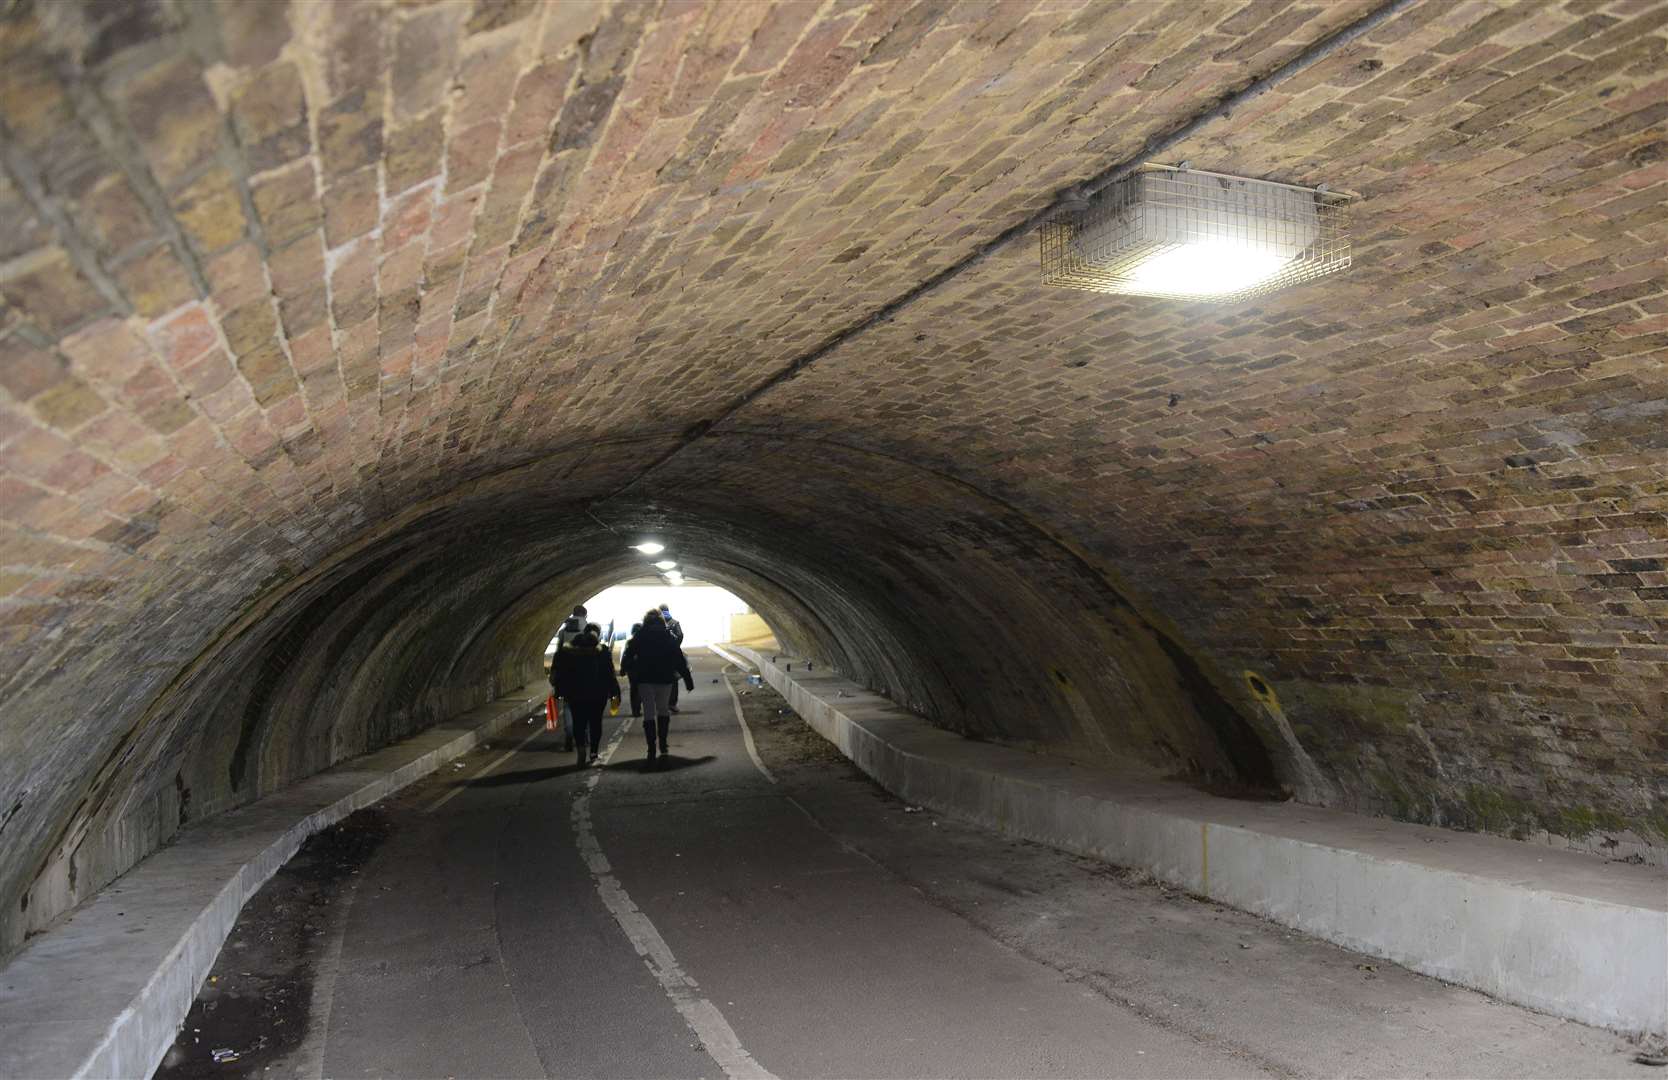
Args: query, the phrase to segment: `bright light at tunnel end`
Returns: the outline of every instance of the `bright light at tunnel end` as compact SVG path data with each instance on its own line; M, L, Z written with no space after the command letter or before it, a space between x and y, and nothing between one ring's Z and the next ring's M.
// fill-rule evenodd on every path
M660 553L665 550L664 545L652 541L648 541L633 546L636 551L646 555L655 555Z

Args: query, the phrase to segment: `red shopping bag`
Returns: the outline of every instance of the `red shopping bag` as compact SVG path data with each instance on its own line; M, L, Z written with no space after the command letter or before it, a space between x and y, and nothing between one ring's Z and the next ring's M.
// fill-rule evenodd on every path
M557 703L554 695L547 697L546 706L546 730L553 732L558 730L558 722L559 716Z

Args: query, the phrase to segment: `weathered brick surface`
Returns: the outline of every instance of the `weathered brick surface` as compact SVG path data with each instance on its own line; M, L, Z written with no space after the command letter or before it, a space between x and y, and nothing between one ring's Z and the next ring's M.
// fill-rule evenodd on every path
M132 817L228 806L473 701L531 670L549 612L615 573L626 533L665 529L693 570L751 589L791 636L951 726L1084 759L1253 783L1265 767L1306 799L1659 857L1668 836L1668 213L1668 21L1659 2L1423 2L1167 153L1212 169L1355 190L1356 265L1347 275L1259 302L1222 308L1041 290L1031 243L1016 245L866 331L737 412L732 404L802 354L1373 5L1167 2L269 3L14 4L0 24L0 949L120 869L177 825ZM719 424L645 477L641 470L713 420Z

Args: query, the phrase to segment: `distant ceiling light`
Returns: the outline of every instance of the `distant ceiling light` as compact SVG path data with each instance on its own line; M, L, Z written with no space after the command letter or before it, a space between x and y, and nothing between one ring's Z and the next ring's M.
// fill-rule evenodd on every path
M1232 300L1264 294L1345 269L1350 265L1350 243L1342 225L1346 194L1187 169L1150 166L1110 186L1081 210L1061 216L1043 226L1041 243L1043 284L1100 292L1188 299Z
M664 550L664 545L650 541L634 545L634 549L646 555L653 555L658 554Z
M678 566L677 562L670 560L662 560L653 564L656 568L665 571L669 571L674 569Z

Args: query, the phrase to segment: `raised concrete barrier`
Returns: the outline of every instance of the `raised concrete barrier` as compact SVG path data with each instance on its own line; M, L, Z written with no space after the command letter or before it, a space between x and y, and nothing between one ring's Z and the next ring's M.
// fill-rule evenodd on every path
M162 1061L245 902L293 855L307 837L424 776L531 713L543 696L507 696L385 749L352 760L245 807L187 826L169 846L151 855L62 922L32 941L0 973L0 1078L148 1077Z
M1012 835L1149 872L1174 885L1362 952L1538 1010L1628 1033L1668 1034L1668 871L1497 838L1412 825L1289 803L1256 803L1210 797L1183 785L1114 776L1012 749L968 740L933 726L833 672L794 670L742 645L714 651L752 664L806 721L881 785L911 802Z

